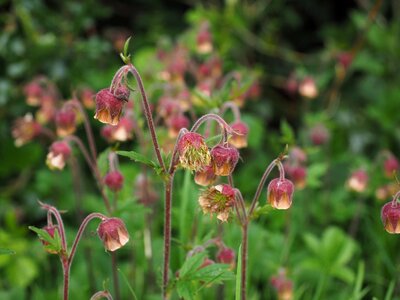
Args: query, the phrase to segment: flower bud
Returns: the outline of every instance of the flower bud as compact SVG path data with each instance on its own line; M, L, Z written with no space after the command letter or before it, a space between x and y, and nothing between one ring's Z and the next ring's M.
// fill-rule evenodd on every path
M102 221L99 225L97 229L98 236L103 242L105 249L109 251L114 251L120 248L126 244L129 240L129 234L124 223L121 219L117 218L107 218Z
M384 162L384 169L386 177L393 177L393 174L398 171L399 167L399 163L396 157L392 155L390 155Z
M70 135L74 133L76 129L76 113L72 106L68 105L65 105L62 109L57 112L55 116L55 120L57 131L57 135L61 137L64 137Z
M23 118L19 118L15 120L12 130L12 135L15 141L15 146L19 147L29 142L34 139L34 138L40 134L41 128L40 124L34 120L31 114L26 114Z
M50 150L47 156L46 161L47 166L52 170L56 169L61 170L65 167L66 160L70 157L71 153L71 149L67 142L63 141L56 141L50 146Z
M353 58L353 54L352 56L351 52L342 52L337 55L337 62L345 69L346 69L351 65Z
M213 166L207 166L200 170L195 173L195 175L194 180L196 184L203 186L207 186L212 184L216 179L217 177L214 171L214 170Z
M123 185L124 179L123 175L118 171L112 171L108 173L107 173L104 179L105 185L111 190L115 192L121 190Z
M169 118L167 124L168 122L168 132L170 137L172 138L176 138L182 128L188 128L190 123L188 118L184 115L182 114L178 114L180 115L174 115Z
M210 165L211 161L211 158L209 150L204 140L203 136L197 133L193 132L186 132L180 139L178 143L178 149L180 164L182 167L193 171L198 171L202 169L206 166Z
M231 175L239 159L239 153L237 149L231 146L227 145L217 145L210 152L214 169L214 174L221 176L226 176Z
M294 189L293 183L289 180L285 178L281 179L282 178L275 178L269 183L268 188L268 201L270 205L274 208L283 210L287 209L291 206Z
M312 77L307 77L303 79L303 80L300 84L298 88L299 88L299 94L304 97L309 99L313 99L317 97L318 95L318 90L315 81Z
M306 185L306 177L307 175L306 168L302 166L294 166L290 168L290 176L294 183L295 187L299 189L303 189Z
M210 265L215 264L215 262L209 258L207 257L205 257L203 262L200 266L199 269L201 269Z
M216 256L216 259L218 263L228 264L234 267L235 263L235 253L233 250L233 249L226 247L222 247L219 251Z
M50 236L50 237L54 238L55 233L56 229L59 233L59 230L57 226L52 225L48 225L42 228L42 229L46 231ZM47 248L45 248L45 251L51 254L58 254L58 252L54 250ZM49 245L50 244L46 241L41 239L41 243L45 246Z
M230 125L233 130L232 136L230 136L228 142L236 148L239 149L247 147L247 140L249 129L247 125L243 122L239 120L231 124Z
M272 286L273 286L276 291L278 296L278 300L292 300L293 298L293 284L291 280L287 278L286 279L285 271L282 271L276 276L271 277L270 281Z
M328 130L323 124L319 124L310 129L310 136L311 142L315 145L322 145L328 142L330 137L330 135Z
M128 101L129 95L129 90L125 87L120 86L113 94L108 88L104 89L97 93L95 98L96 104L96 112L94 118L99 120L100 122L109 124L113 125L117 125L120 119L123 107L125 102Z
M230 210L233 206L235 202L235 192L233 188L229 185L225 184L220 184L222 185L213 186L202 192L199 198L199 203L204 213L208 213L212 214L216 213L218 219L224 222L228 220Z
M357 170L352 173L350 177L347 181L347 184L348 188L352 190L360 193L366 190L368 182L368 175L365 170Z
M400 232L400 206L397 202L393 203L393 201L390 201L383 206L381 212L381 219L383 223L385 229L388 233L395 234L399 234Z

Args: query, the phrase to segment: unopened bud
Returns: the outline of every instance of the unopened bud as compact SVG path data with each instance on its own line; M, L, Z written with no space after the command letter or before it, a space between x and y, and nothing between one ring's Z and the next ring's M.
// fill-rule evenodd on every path
M107 187L111 190L115 192L116 192L122 189L123 185L124 179L123 175L118 171L112 171L108 173L107 173L104 179L104 181Z
M231 175L239 159L239 154L238 150L234 147L231 146L227 145L218 145L213 148L210 152L214 169L215 174L219 176L226 176Z
M381 219L383 223L385 229L388 233L395 234L399 234L400 232L400 205L396 202L390 201L383 206L381 212Z

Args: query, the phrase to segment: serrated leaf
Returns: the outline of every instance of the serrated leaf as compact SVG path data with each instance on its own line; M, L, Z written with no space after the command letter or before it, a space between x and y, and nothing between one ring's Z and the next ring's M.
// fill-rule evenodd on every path
M45 249L50 251L53 252L60 252L62 248L61 243L61 238L57 229L54 232L54 237L51 237L49 233L45 230L37 228L33 226L29 226L28 228L38 234L39 239L43 240L48 244L44 246Z
M127 157L136 162L142 163L148 166L153 169L156 173L158 175L163 175L163 170L161 166L155 162L149 159L143 155L137 152L133 151L116 151L117 154L123 156Z
M0 248L0 255L14 255L16 252L13 250L4 248Z
M281 123L281 135L282 133L281 142L284 144L292 145L295 144L295 136L294 132L292 128L286 120L283 120Z
M180 298L189 300L193 299L194 293L193 283L186 281L178 281L177 284L177 291Z
M231 280L235 278L234 274L230 271L230 265L226 264L212 264L197 270L194 274L190 276L190 279L195 280L201 280L209 283L214 282L219 282L227 280Z
M179 277L182 278L193 272L196 272L199 268L203 262L206 256L206 253L202 252L201 253L197 253L187 259L182 266L179 272Z

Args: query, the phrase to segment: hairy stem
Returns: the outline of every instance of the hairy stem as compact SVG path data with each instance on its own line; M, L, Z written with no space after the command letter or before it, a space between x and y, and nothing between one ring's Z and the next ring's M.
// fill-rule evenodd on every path
M163 298L164 300L168 299L168 293L169 269L170 256L171 240L171 219L172 197L172 192L174 172L171 175L165 183L165 197L164 220L164 250L163 273L163 287L162 285L163 293Z

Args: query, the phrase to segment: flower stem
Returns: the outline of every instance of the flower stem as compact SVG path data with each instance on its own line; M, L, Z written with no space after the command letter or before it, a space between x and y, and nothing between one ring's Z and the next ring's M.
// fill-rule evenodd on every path
M169 265L170 259L171 237L171 215L172 197L172 193L173 181L174 173L172 173L165 183L165 197L164 220L164 250L163 273L163 281L162 292L164 300L168 299L168 290L167 292L169 277Z
M241 260L241 300L246 300L246 292L247 272L247 268L248 248L248 222L246 222L242 224L242 239Z
M69 294L69 283L70 265L67 260L62 260L63 272L63 300L68 300Z
M136 68L131 64L130 63L129 68L130 72L132 73L136 80L142 97L142 105L147 122L149 128L157 159L160 165L164 172L166 172L166 170L164 162L162 157L155 130L155 128L149 103L147 98L142 80L140 75Z

